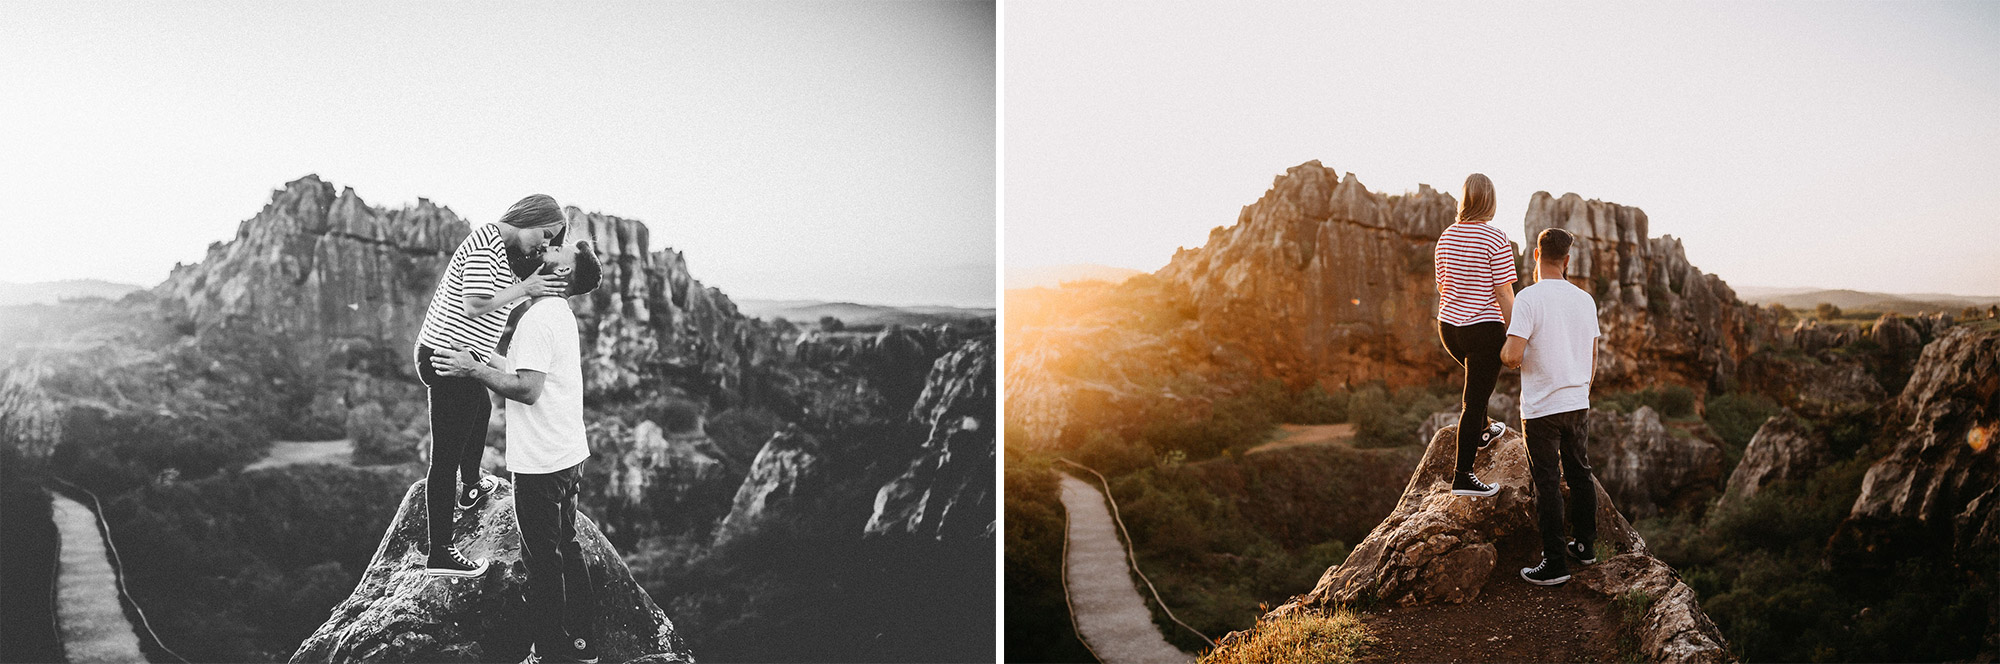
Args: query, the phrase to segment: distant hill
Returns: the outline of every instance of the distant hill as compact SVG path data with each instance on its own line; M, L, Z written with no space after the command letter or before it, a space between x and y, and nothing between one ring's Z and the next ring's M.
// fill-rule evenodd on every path
M1072 264L1068 265L1041 266L1026 268L1009 268L1006 274L1005 288L1009 290L1043 287L1056 287L1065 282L1092 280L1108 281L1115 284L1145 272L1134 269L1093 264Z
M1904 314L1941 311L1955 313L1968 306L1983 308L2000 303L2000 296L1973 296L1929 293L1923 294L1892 294L1839 289L1784 288L1766 288L1750 286L1735 289L1740 299L1760 305L1780 304L1792 309L1811 309L1822 303L1829 303L1843 310L1893 312Z
M0 282L0 306L27 304L52 304L64 299L99 297L115 300L135 291L142 290L141 286L103 281L94 279L79 279L49 282L23 283Z
M992 308L971 308L940 306L891 306L809 300L771 300L739 299L734 301L745 316L768 319L782 318L796 322L812 322L828 316L840 319L845 325L884 325L893 324L913 326L971 320L996 317L996 310Z

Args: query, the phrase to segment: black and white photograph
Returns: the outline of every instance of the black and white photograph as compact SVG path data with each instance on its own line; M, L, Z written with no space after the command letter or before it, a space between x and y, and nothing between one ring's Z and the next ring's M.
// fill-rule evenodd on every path
M8 662L984 662L996 659L997 441L996 6L990 2L636 3L29 3L0 5L0 225L18 242L0 276L0 659Z

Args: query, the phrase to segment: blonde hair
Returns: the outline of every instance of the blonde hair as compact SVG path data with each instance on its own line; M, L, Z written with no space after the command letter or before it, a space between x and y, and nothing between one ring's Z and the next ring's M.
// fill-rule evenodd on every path
M1459 205L1458 221L1479 220L1491 220L1494 214L1496 197L1493 184L1488 177L1480 173L1472 173L1465 181Z

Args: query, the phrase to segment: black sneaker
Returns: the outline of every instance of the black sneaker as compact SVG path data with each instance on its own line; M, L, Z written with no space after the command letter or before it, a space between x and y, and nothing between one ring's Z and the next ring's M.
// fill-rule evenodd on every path
M1571 576L1561 563L1553 563L1545 557L1536 567L1521 569L1521 576L1531 584L1545 586L1559 585L1569 580Z
M460 510L469 512L477 507L498 488L498 480L495 476L485 475L477 482L466 487L457 500L457 506Z
M475 577L481 575L488 568L489 562L483 559L476 561L467 560L455 547L448 546L444 548L443 555L434 554L430 556L425 572L428 576L455 577Z
M1506 433L1507 427L1504 422L1496 421L1492 421L1487 428L1480 432L1480 441L1478 448L1482 450L1497 440Z
M1594 548L1583 544L1574 540L1568 540L1564 547L1569 556L1584 565L1594 564L1597 560L1594 552Z
M1469 472L1460 472L1454 482L1452 492L1453 496L1467 496L1484 497L1494 495L1499 489L1495 486L1491 486L1482 482L1473 474Z

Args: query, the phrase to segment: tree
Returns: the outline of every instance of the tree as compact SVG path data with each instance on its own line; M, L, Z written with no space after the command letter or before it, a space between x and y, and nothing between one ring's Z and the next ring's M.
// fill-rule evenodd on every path
M1829 303L1823 302L1816 305L1815 312L1818 318L1823 321L1838 318L1842 313L1840 308Z

